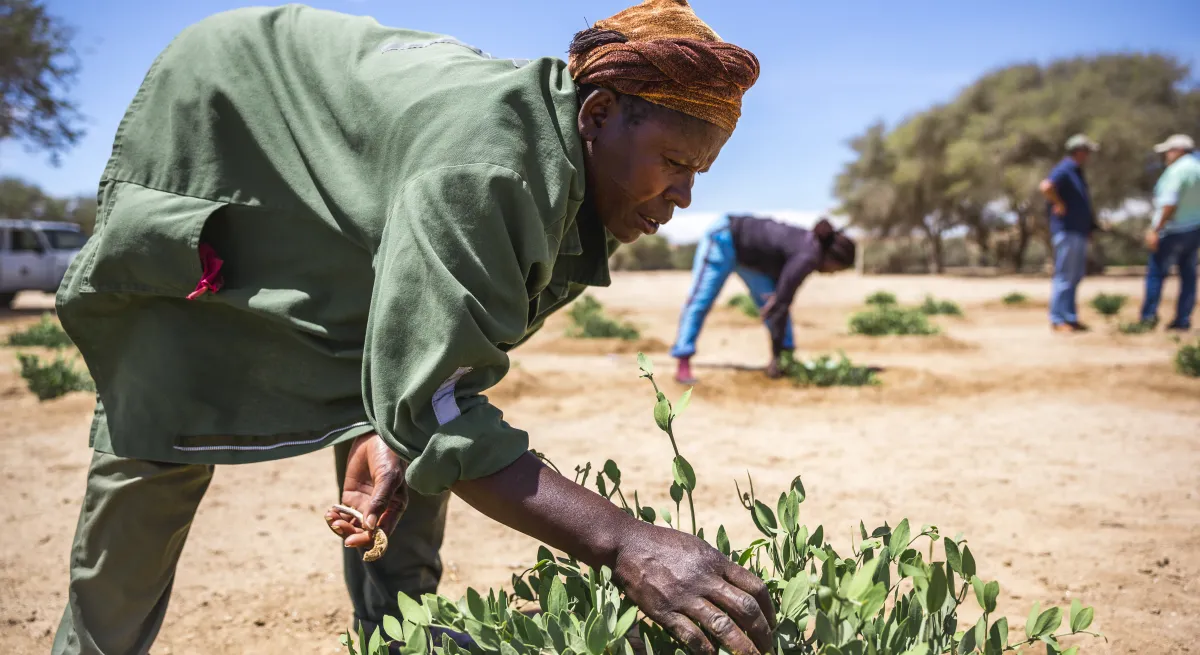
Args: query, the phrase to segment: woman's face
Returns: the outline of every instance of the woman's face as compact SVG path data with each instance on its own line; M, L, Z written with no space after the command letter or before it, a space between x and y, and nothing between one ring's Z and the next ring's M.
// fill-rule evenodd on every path
M713 164L730 135L718 127L666 110L657 109L640 116L631 115L638 101L634 99L623 100L611 91L601 89L592 93L584 102L579 114L579 129L585 144L588 189L600 219L611 234L622 243L632 243L643 235L656 233L660 226L671 220L675 209L689 207L695 176L706 171Z

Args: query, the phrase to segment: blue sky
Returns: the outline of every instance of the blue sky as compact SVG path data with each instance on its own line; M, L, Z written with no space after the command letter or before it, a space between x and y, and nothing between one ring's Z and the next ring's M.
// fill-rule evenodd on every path
M712 171L698 179L691 211L681 213L666 232L675 240L692 239L717 214L734 211L770 212L802 223L832 206L832 178L850 155L844 142L876 119L894 122L933 103L948 99L983 72L1006 64L1105 51L1154 50L1174 55L1200 69L1200 0L1009 2L813 2L805 0L692 0L697 11L723 38L753 50L762 62L762 77L746 97L742 122ZM179 30L213 12L258 3L230 0L46 0L50 9L78 27L83 70L75 93L88 120L89 135L54 169L42 155L26 154L18 144L0 143L0 174L22 176L57 194L92 193L110 150L114 130L150 62ZM383 24L446 33L503 57L564 56L573 32L626 6L634 0L518 0L483 2L472 0L313 0L314 6L373 16Z

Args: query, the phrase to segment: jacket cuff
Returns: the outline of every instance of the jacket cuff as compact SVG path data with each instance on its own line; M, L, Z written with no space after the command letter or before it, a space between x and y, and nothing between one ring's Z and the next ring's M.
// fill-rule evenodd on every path
M528 433L506 423L500 410L491 404L483 403L470 408L458 417L439 427L422 452L410 461L406 474L406 482L412 490L424 495L434 495L447 490L458 481L483 478L507 468L529 449Z

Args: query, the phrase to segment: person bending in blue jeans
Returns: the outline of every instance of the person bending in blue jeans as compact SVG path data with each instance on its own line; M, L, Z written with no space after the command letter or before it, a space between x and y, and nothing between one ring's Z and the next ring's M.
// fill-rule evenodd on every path
M676 380L684 384L695 384L690 364L703 323L728 277L736 272L746 284L770 334L771 358L766 371L770 377L780 377L780 354L794 350L794 338L789 309L797 290L806 277L813 272L831 273L849 268L855 263L856 246L853 240L833 228L827 219L821 219L811 231L765 218L749 216L725 216L714 222L698 246L694 260L692 285L681 315L678 336L670 354L678 360Z
M1145 296L1141 314L1142 321L1152 325L1157 324L1157 313L1164 281L1173 266L1179 267L1180 289L1174 321L1167 326L1169 330L1188 331L1191 326L1191 315L1196 304L1197 290L1197 261L1200 248L1200 161L1194 153L1195 143L1189 135L1176 134L1156 146L1154 150L1164 156L1167 167L1156 184L1154 196L1156 208L1154 221L1145 239L1151 254L1147 267Z

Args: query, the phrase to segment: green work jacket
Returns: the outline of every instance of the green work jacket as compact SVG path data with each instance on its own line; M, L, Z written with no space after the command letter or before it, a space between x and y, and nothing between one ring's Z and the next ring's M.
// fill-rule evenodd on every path
M372 19L290 5L219 13L186 29L156 59L120 124L100 186L96 233L73 263L57 297L60 316L97 383L99 402L92 434L93 448L127 457L186 463L243 463L295 456L374 430L409 461L408 482L416 491L430 493L501 470L528 449L528 433L508 424L483 394L509 371L508 352L589 285L609 285L608 256L615 243L585 203L584 159L577 123L576 89L563 60L500 61L444 35L383 27ZM222 259L223 288L188 300L202 276L201 241Z

